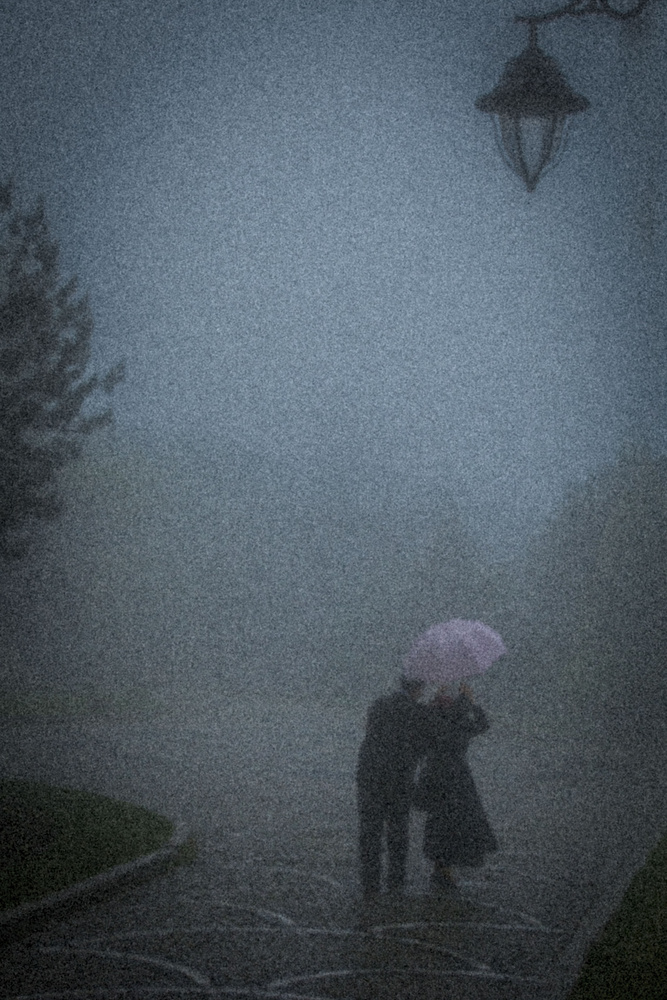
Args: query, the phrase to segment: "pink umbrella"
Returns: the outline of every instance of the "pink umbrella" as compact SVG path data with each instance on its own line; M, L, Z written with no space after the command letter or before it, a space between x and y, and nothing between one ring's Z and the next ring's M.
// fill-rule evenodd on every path
M407 678L423 680L427 683L445 684L451 681L486 672L495 660L507 651L499 634L481 622L457 619L434 625L417 637L404 660L404 671Z

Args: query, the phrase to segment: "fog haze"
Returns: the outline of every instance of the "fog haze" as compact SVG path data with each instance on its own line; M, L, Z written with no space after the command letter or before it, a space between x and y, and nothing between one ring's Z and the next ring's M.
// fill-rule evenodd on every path
M80 620L75 640L66 628L56 654L65 660L70 643L83 650L82 663L119 643L129 663L159 659L155 621L173 622L173 660L224 658L217 623L234 604L223 635L243 634L241 593L253 607L246 629L293 629L292 649L333 627L324 610L385 586L384 620L393 620L443 527L452 517L487 562L518 556L572 483L612 459L627 438L665 446L664 152L667 61L664 5L655 3L635 26L590 17L543 27L539 41L592 106L574 122L561 160L530 195L499 159L490 121L473 106L527 41L514 4L347 2L152 3L68 0L54 4L4 4L1 157L27 204L41 192L65 268L89 291L96 321L95 361L102 366L126 357L129 378L115 393L115 444L91 442L84 497L50 538L47 564L68 583L38 586L42 603L55 600L53 620ZM77 588L97 578L106 591L79 603ZM483 613L483 600L454 609L454 597L442 612ZM308 606L289 619L285 604Z

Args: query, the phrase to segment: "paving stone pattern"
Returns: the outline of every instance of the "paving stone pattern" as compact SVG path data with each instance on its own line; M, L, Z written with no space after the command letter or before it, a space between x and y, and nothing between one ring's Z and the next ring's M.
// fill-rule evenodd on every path
M610 906L665 824L665 797L658 764L638 768L625 756L545 735L520 738L501 726L480 740L471 757L477 783L502 847L482 869L460 872L461 901L444 900L428 893L428 868L419 851L423 819L414 816L407 896L364 907L360 901L356 864L353 765L364 716L326 713L315 705L280 710L149 725L17 726L1 736L3 774L38 778L126 798L186 821L200 844L196 861L143 884L123 886L114 896L73 912L4 952L0 976L0 994L12 1000L211 997L306 998L521 1000L564 997L572 964L605 905Z

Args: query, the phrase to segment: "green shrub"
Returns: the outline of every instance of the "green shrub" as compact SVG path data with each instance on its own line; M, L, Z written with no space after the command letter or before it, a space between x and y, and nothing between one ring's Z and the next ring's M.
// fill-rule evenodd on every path
M599 938L591 945L577 982L567 1000L665 1000L667 979L667 835L665 835L651 854L643 868L638 872L628 889L619 908L608 922Z

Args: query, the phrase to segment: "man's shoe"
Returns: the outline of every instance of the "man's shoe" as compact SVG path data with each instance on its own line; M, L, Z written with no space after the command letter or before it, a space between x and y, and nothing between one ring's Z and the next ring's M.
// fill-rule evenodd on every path
M435 870L432 875L430 881L430 889L433 894L443 898L458 899L462 898L461 892L451 874L441 871Z

